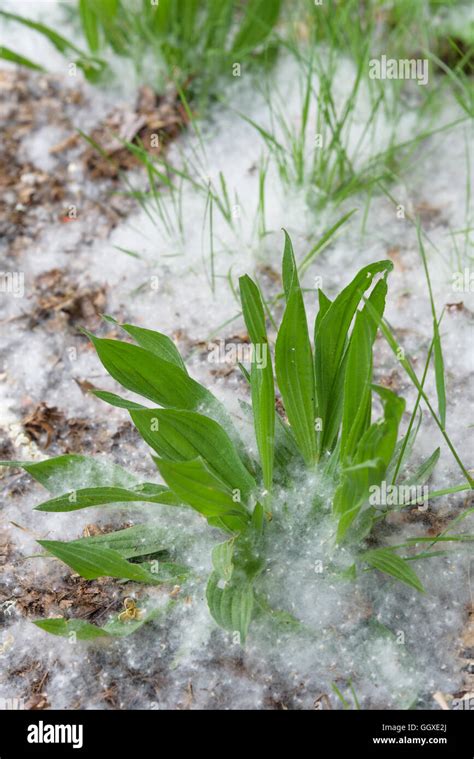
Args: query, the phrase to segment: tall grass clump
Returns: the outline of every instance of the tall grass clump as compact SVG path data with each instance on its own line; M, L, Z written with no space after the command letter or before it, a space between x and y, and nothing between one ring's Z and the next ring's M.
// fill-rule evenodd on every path
M282 0L210 0L204 4L196 0L161 0L155 3L148 0L79 0L75 6L69 9L70 21L79 27L83 37L83 46L88 49L83 52L53 29L42 23L37 23L17 14L1 12L5 18L25 25L42 34L65 56L77 55L86 76L94 81L108 81L111 73L107 61L111 53L130 61L137 76L159 90L169 81L174 81L180 86L186 85L191 94L205 97L214 91L217 81L236 74L233 66L248 67L255 61L269 61L276 49L270 38L279 18Z

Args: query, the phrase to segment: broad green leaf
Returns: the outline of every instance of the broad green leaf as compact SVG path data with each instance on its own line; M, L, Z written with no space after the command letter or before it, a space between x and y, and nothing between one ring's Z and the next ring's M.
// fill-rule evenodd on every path
M368 317L366 310L357 312L353 331L349 341L344 373L344 389L342 409L342 420L340 453L342 461L350 460L359 440L370 425L372 401L371 391L372 373L373 364L372 360L373 334L373 321ZM335 423L339 425L339 419Z
M267 336L265 320L265 315L261 295L258 287L247 274L239 278L239 285L243 314L245 322L250 339L253 344L260 344L267 341Z
M118 616L109 620L102 628L108 635L116 637L126 637L134 633L143 626L149 622L165 614L170 604L166 604L166 606L153 609L149 611L143 610L143 616L135 620L128 620L124 621L119 619Z
M381 459L371 459L360 462L361 466L343 474L334 496L333 505L333 512L338 521L338 527L337 536L340 542L346 535L347 531L360 512L362 507L369 497L369 489L372 484L378 484L384 476L384 466ZM368 433L372 430L373 424Z
M165 561L162 559L152 558L150 557L142 561L138 565L150 572L155 580L155 583L172 585L181 584L189 577L190 571L188 567L172 561Z
M212 561L215 572L219 575L220 579L226 582L230 581L234 570L233 559L235 538L231 538L231 539L215 546L212 552Z
M186 367L177 347L171 338L164 334L130 324L120 324L121 328L134 338L138 345L162 359L174 364L187 373Z
M164 480L171 489L181 500L206 517L226 518L227 516L237 518L243 530L250 516L239 501L234 501L231 489L227 486L210 471L201 459L181 462L169 461L155 458L156 464Z
M256 535L262 534L264 525L264 511L263 507L261 503L257 501L255 505L251 520L253 529Z
M393 454L397 440L399 423L406 403L391 391L385 388L373 386L374 390L382 397L384 404L384 419L374 423L368 428L359 441L353 458L351 467L342 475L340 483L335 493L333 503L333 511L338 521L338 539L341 540L369 497L370 487L381 483Z
M107 391L97 390L91 390L90 392L98 398L102 400L110 405L120 408L131 409L142 409L146 407L138 403L121 397L113 393Z
M246 501L257 485L243 464L232 441L222 427L213 419L191 411L163 409L149 409L130 412L132 420L143 438L160 456L173 461L187 461L201 457L209 468L213 472L232 490L237 489L241 490L242 500Z
M150 555L163 552L167 550L167 544L168 536L165 528L155 526L148 524L140 524L134 526L113 532L94 536L85 537L75 541L76 544L101 547L110 548L118 552L123 558L127 559Z
M101 20L104 25L110 24L114 22L120 10L119 0L88 0L88 1L95 13Z
M275 441L275 395L272 365L265 323L264 309L260 293L257 286L247 275L239 279L243 313L248 332L254 348L250 379L255 433L263 475L264 486L268 490L272 488ZM261 354L259 362L257 353L260 349Z
M295 439L303 457L308 465L314 464L317 458L315 427L315 395L313 361L303 298L297 275L293 251L288 236L286 239L283 267L287 274L284 278L284 284L287 294L287 304L277 336L275 352L276 375L286 411ZM289 278L292 272L291 284Z
M32 620L34 625L51 634L64 637L69 637L73 632L78 640L89 640L101 637L108 637L109 633L102 628L81 619L73 619L67 620L63 618L51 618L47 619Z
M161 0L154 9L154 20L153 27L157 35L164 35L168 33L173 17L173 8L174 10L173 0Z
M376 508L372 506L368 506L361 511L355 521L352 521L344 537L348 544L355 545L360 545L367 539L368 539L374 527L378 513Z
M46 501L35 507L36 510L46 512L67 512L109 504L121 504L130 502L157 503L172 505L179 505L178 499L169 489L161 485L153 483L144 483L132 489L113 487L101 487L72 490L65 494Z
M121 17L125 8L118 0L88 0L89 4L92 8L99 20L105 37L107 41L118 55L130 55L130 37L127 26L122 24L117 18L119 13ZM143 10L147 7L143 5ZM143 29L143 34L147 30ZM161 0L160 5L162 4L163 0Z
M100 360L111 376L124 387L164 407L181 408L189 410L206 409L216 410L217 402L213 395L174 363L159 357L144 348L119 341L98 338L88 333L95 347Z
M400 557L391 550L392 549L378 549L369 551L362 554L360 558L374 568L384 573L389 575L421 592L424 592L424 588L416 574L408 564L406 560Z
M286 230L283 230L285 238L284 245L284 250L282 264L282 279L285 298L287 303L291 295L292 291L294 285L298 286L299 283L297 267L291 240Z
M229 534L241 533L247 528L248 524L246 520L243 520L240 514L233 514L235 515L213 516L206 517L208 524L213 527L224 531Z
M163 582L157 575L144 569L141 565L131 563L123 558L119 552L112 549L95 546L84 545L78 541L64 542L59 541L39 540L38 543L49 553L61 560L77 573L86 579L96 579L102 576L107 576L141 582L156 584Z
M357 312L354 327L349 341L347 361L345 367L344 393L342 413L341 446L341 456L343 460L352 457L360 439L370 424L372 400L371 389L373 361L372 357L373 345L377 330L377 325L366 309ZM386 280L381 280L375 286L369 298L375 310L382 316L384 309L387 290Z
M405 400L389 389L378 385L373 385L372 388L378 394L382 400L384 405L384 421L378 424L383 433L375 431L372 437L369 433L362 444L362 453L357 448L357 460L359 460L359 456L367 454L375 456L382 459L386 471L393 455L398 437L398 430L405 407Z
M114 464L100 457L90 457L77 454L67 454L45 460L40 462L0 461L0 466L22 468L37 481L52 493L62 493L66 484L71 490L96 487L118 487L127 489L135 487L138 483L137 478L122 467Z
M314 331L314 335L315 345L316 345L319 328L322 320L329 308L332 302L324 293L319 287L318 292L318 299L319 307L318 312L315 319Z
M241 646L245 643L252 616L254 604L254 594L252 585L248 580L235 577L227 584L223 581L217 572L213 572L209 578L207 586L206 595L209 609L212 616L219 626L228 631L239 634Z
M110 618L104 626L100 627L81 619L74 619L54 618L35 620L33 622L36 626L51 634L63 637L69 637L73 632L76 636L77 640L90 640L102 637L125 637L133 633L145 624L166 612L167 605L163 608L156 608L149 611L142 609L142 615L139 619L122 621L118 616Z
M359 303L364 293L371 285L376 274L390 272L393 268L391 261L379 261L363 268L346 288L342 291L325 311L323 318L318 322L315 337L315 366L317 401L317 417L322 419L322 434L320 443L322 451L331 449L336 441L342 411L343 389L344 356L348 338L348 333Z
M115 340L97 338L89 332L85 332L94 344L100 360L112 377L126 388L147 398L165 408L173 408L200 412L215 418L226 430L237 447L242 460L247 463L245 450L228 414L220 402L204 387L194 380L180 367L141 347Z

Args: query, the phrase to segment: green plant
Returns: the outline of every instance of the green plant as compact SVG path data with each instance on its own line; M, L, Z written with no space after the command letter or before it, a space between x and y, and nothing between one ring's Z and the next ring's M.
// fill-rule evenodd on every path
M215 76L223 64L231 62L254 51L265 41L277 21L280 12L281 0L251 0L247 3L213 0L204 4L191 0L162 0L158 4L143 0L132 4L117 0L105 3L94 0L79 0L78 5L82 29L91 51L96 52L108 44L117 54L135 57L135 53L148 49L163 60L169 70L175 67L186 76L198 77L203 80L211 74Z
M181 86L187 83L195 94L208 96L222 75L232 76L232 65L250 65L253 59L267 60L274 49L271 44L265 47L280 15L281 0L211 0L203 4L195 0L161 0L155 3L148 0L136 0L130 3L123 0L78 0L76 7L69 9L72 22L78 24L90 53L84 53L50 27L32 21L19 15L3 12L4 17L30 27L42 34L64 55L80 54L81 67L89 78L96 80L106 72L110 77L110 71L104 59L110 51L119 56L130 59L138 76L144 77L158 89L171 79ZM16 61L25 65L36 66L34 62ZM5 56L11 60L12 51L6 51ZM93 63L97 70L91 71Z
M99 81L106 67L105 62L97 56L88 54L73 43L46 25L15 14L0 10L0 16L9 21L14 21L20 23L47 38L55 48L71 62L83 71L85 77L93 83ZM42 66L24 57L5 47L0 47L0 57L27 67L34 70L44 70Z
M434 108L434 95L430 92L419 97L414 108L405 103L397 89L404 80L371 80L368 75L369 42L356 60L353 70L349 75L346 62L336 47L308 49L300 45L288 45L289 59L297 65L292 87L299 93L297 120L288 107L287 98L269 79L262 79L261 88L269 123L261 122L236 109L230 100L227 106L256 131L265 145L267 156L276 167L284 187L290 189L303 188L309 208L320 209L330 203L336 207L350 198L367 196L369 201L380 182L390 183L420 159L420 145L439 132L446 132L468 120L470 111L466 77L455 68L439 85L440 89L450 82L457 99L466 113L457 115L455 119L439 126L439 115ZM410 109L413 113L413 124L410 137L403 139L403 119ZM340 94L341 80L348 82L347 92Z
M412 494L394 507L373 504L370 495L385 484L422 487L429 478L439 455L439 448L407 479L406 465L418 428L411 423L405 437L399 440L399 426L406 403L391 390L372 384L372 350L379 325L395 353L400 349L383 317L391 261L380 261L364 267L333 301L319 289L319 310L314 323L314 342L310 339L305 306L290 238L285 234L282 276L286 305L276 337L273 362L266 324L266 305L255 282L247 275L240 278L240 292L244 319L253 348L250 371L241 368L250 385L251 407L243 403L243 411L252 417L258 456L246 448L228 411L209 390L191 378L173 341L163 334L128 324L120 326L138 345L88 334L103 365L119 384L156 405L151 408L104 390L93 391L103 401L127 410L140 435L154 452L153 459L165 484L141 483L123 468L83 456L67 455L40 462L1 462L5 466L20 466L53 493L65 480L71 489L38 505L39 512L65 512L113 503L165 504L173 509L188 508L202 515L216 535L206 593L210 613L220 627L238 634L243 645L252 619L259 616L296 628L300 624L287 610L273 610L265 593L273 568L266 562L274 540L292 540L292 525L303 520L306 530L315 534L323 528L330 544L327 572L336 581L354 582L360 573L376 570L423 593L423 586L410 563L443 553L433 549L440 540L463 542L473 537L459 534L409 540L395 547L381 543L380 525L391 510L403 508L414 502ZM45 540L38 541L48 556L56 557L86 579L108 576L146 584L187 583L191 571L183 562L182 535L173 538L175 557L166 556L167 532L164 528L140 525L113 533L66 542ZM401 361L420 393L412 419L422 398L444 431L444 386L439 377L442 367L437 316L432 312L436 327L421 384L405 357ZM169 603L129 625L114 619L101 629L81 620L41 620L36 623L49 632L64 635L71 631L84 638L127 633L169 608ZM440 421L422 388L433 349L440 393ZM430 494L430 498L472 488L472 480L457 457L467 483ZM305 480L303 505L296 511L293 504L294 487ZM275 411L275 378L285 407L285 417ZM374 399L382 407L382 418L371 421ZM422 552L409 553L420 544Z

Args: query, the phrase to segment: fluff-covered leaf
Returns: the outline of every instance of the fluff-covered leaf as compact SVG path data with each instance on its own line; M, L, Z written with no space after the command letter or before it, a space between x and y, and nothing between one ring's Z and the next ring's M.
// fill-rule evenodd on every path
M134 564L124 559L118 551L100 546L93 546L74 541L67 542L42 540L37 542L50 554L61 560L77 573L86 579L96 579L102 576L106 576L146 583L158 584L164 581L159 575L151 572L138 564Z
M395 554L393 550L384 548L368 551L361 555L361 559L377 570L389 575L421 592L424 592L423 585L416 574L409 565L407 561Z
M373 386L384 401L384 419L370 425L359 441L352 461L352 465L342 476L341 481L336 490L333 503L333 511L338 521L338 538L342 539L364 504L368 499L370 492L370 487L381 483L393 454L395 448L400 420L406 403L389 389Z
M187 461L201 457L211 471L232 489L240 489L243 500L247 500L256 485L255 481L242 462L235 446L225 430L214 420L201 414L182 410L160 409L130 410L132 420L145 441L161 456L172 461Z
M217 572L213 572L208 581L206 595L209 609L211 614L219 626L226 630L239 635L239 641L241 645L245 643L254 607L254 593L252 583L245 578L235 577L229 582L225 583Z
M76 490L46 501L37 506L35 510L47 512L66 512L110 504L135 502L168 504L169 505L178 505L179 501L169 489L158 484L150 483L145 483L132 489L109 487L88 488Z
M57 493L63 491L66 484L71 490L75 489L99 487L115 487L128 488L138 485L137 478L122 467L100 457L90 457L77 454L66 454L38 462L10 461L0 461L0 466L22 468L48 490L52 493Z
M219 518L224 520L228 517L232 517L238 522L240 529L244 529L249 520L249 514L238 500L238 496L206 467L202 459L178 462L161 459L155 459L156 464L164 480L170 488L180 499L207 518Z

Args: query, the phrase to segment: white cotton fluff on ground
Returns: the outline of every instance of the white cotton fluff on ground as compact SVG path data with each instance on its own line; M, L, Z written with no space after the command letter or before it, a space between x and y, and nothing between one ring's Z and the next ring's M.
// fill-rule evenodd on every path
M87 522L106 523L112 518L163 523L183 562L193 568L196 577L166 623L150 625L128 639L76 644L50 636L17 616L4 633L13 635L13 646L2 655L5 670L32 659L50 671L45 690L53 708L283 708L312 708L321 694L327 694L334 708L342 707L331 686L335 684L351 704L350 682L363 708L394 708L415 703L433 709L432 692L452 693L459 687L460 675L456 654L469 596L467 550L415 564L427 592L423 595L375 572L362 573L355 584L335 577L327 568L333 560L341 570L353 563L351 552L335 551L332 519L327 513L316 525L308 524L308 493L323 491L327 509L332 495L325 482L301 476L288 492L278 492L275 506L282 531L268 529L274 540L269 548L270 569L261 581L272 607L295 615L312 633L270 627L256 619L245 652L211 622L204 596L212 546L219 540L196 515L164 507L135 509L110 507L52 516L31 510L47 494L37 486L28 486L21 498L9 498L4 505L4 518L26 527L30 533L8 525L8 534L25 556L35 552L35 538L70 539L78 536ZM76 249L84 220L47 231L22 253L26 287L36 275L55 266L69 266L108 286L108 312L173 335L188 356L191 373L210 387L237 419L243 419L237 398L246 396L245 384L236 377L212 376L205 345L214 335L231 337L243 329L240 311L227 279L256 269L264 287L269 283L259 266L280 270L283 226L290 232L300 261L325 230L353 206L359 210L328 249L308 268L303 285L313 289L316 276L322 276L322 288L332 298L364 264L391 255L396 265L390 279L387 316L421 374L432 331L432 316L413 225L382 195L373 196L364 226L365 201L356 195L337 209L311 210L304 190L284 187L270 161L265 189L265 237L257 235L258 165L267 148L256 131L225 106L216 108L209 123L200 124L206 151L203 172L217 182L222 171L232 198L237 193L240 217L232 230L214 206L214 281L210 253L209 216L203 225L206 197L184 182L182 193L183 240L168 235L154 212L154 223L141 209L121 223L107 239ZM469 265L464 230L473 224L465 209L466 159L466 134L462 125L418 148L405 182L391 186L392 196L410 212L422 204L432 209L425 242L438 314L446 304L463 302L464 309L447 309L441 326L448 392L447 431L465 459L472 450L472 427L468 428L467 411L472 405L472 292L453 290L453 274ZM115 387L91 351L80 353L75 364L63 360L71 338L23 328L20 321L2 330L2 427L9 436L19 419L19 399L25 396L106 422L112 435L127 415L82 395L73 378L86 378L106 389ZM426 409L413 456L417 464L441 444L441 457L430 487L435 490L463 481L460 472ZM297 129L301 102L294 62L283 57L273 75L291 123ZM231 106L268 128L268 108L250 78L232 87ZM376 378L392 373L411 410L417 394L381 338L376 345ZM47 172L53 168L47 151L59 136L45 126L24 144L30 160ZM18 27L10 46L29 56L40 51L47 66L61 73L64 60ZM53 587L65 572L57 562L32 558L16 571ZM111 106L111 95L88 87L89 106L77 114L81 125L91 128ZM144 478L155 479L145 446L138 443L133 455L117 452L117 461ZM171 149L167 158L176 165L199 150L199 141L191 132ZM414 534L424 534L425 526L418 524L384 532L387 544L398 544ZM370 103L362 97L348 142L354 147L368 117ZM386 147L391 126L381 114L371 150ZM353 69L343 60L336 87L339 98L349 90ZM411 111L397 125L397 140L409 139L416 122ZM8 298L1 308L2 320L21 312L21 299ZM0 683L0 696L9 696L23 687L19 677ZM432 508L443 513L449 502L461 508L464 499L455 497L434 501ZM456 120L460 112L448 101L442 115L443 124ZM41 456L18 442L17 458ZM432 371L425 386L430 399L436 398ZM176 224L175 208L164 193L163 204ZM118 251L115 245L140 253L140 260ZM252 432L247 426L243 436L255 452ZM90 181L79 176L88 193L97 192ZM314 295L307 293L310 314L315 315ZM107 702L102 693L112 688L115 700ZM15 575L7 577L15 597ZM292 518L283 514L289 502ZM196 350L192 340L204 341Z

